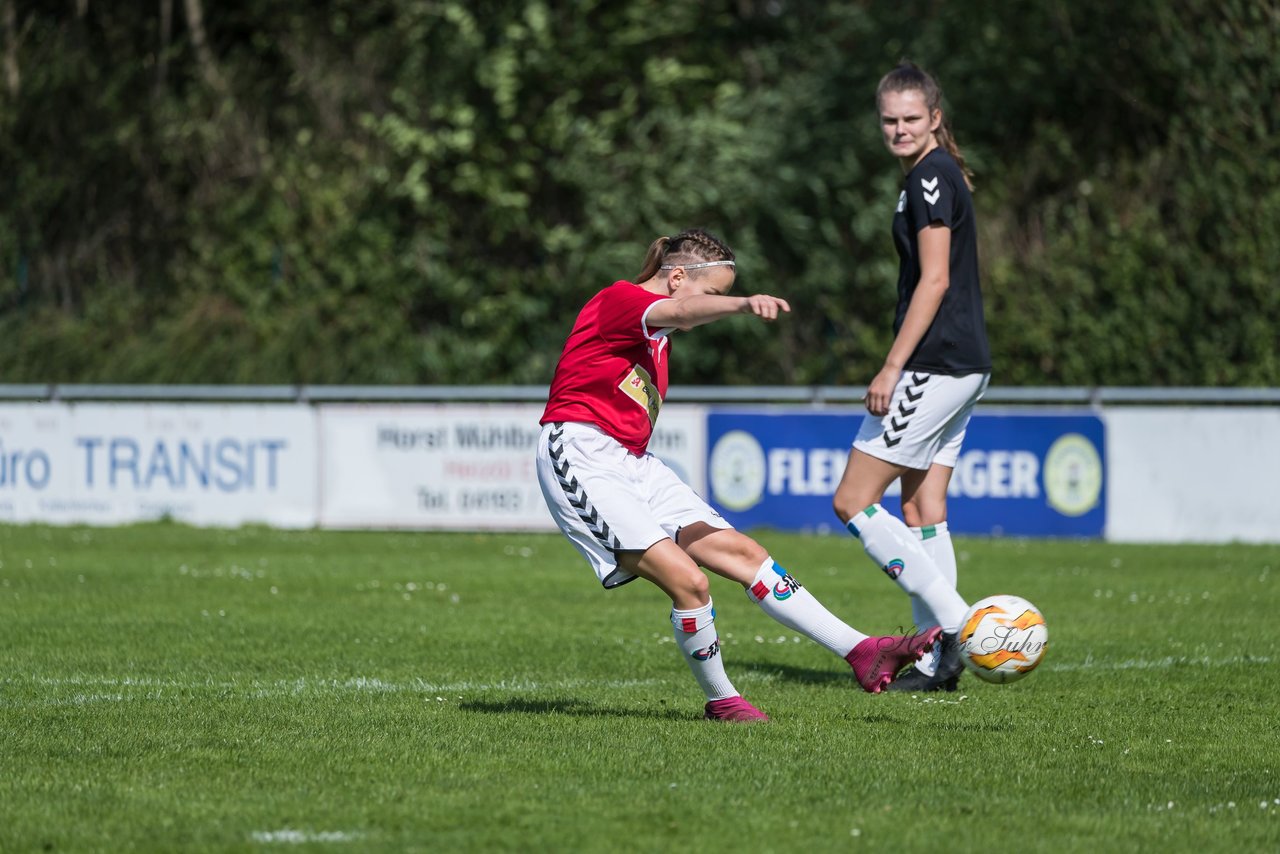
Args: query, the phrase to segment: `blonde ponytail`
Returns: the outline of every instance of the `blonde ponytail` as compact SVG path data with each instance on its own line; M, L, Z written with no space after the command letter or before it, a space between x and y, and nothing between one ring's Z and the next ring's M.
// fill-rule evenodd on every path
M656 275L661 265L670 241L670 237L662 236L651 243L643 262L641 272L634 282L639 283L644 282Z

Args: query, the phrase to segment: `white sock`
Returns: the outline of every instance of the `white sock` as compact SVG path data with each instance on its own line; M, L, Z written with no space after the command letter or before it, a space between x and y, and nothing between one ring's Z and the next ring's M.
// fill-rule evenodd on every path
M924 550L933 561L934 565L942 576L952 587L956 587L957 577L957 566L953 543L946 521L934 525L909 529L918 537Z
M942 577L955 587L957 576L956 562L953 545L946 521L936 525L908 528L919 541L926 554L931 558ZM929 610L919 598L911 597L913 619L917 628L922 630L938 624ZM927 675L932 675L936 669L937 658L940 653L940 644L936 646L914 666Z
M918 598L938 625L946 632L955 633L968 607L954 587L941 573L925 551L921 543L904 523L877 504L873 504L850 519L847 524L848 530L860 539L865 551L910 596Z
M690 610L672 609L671 616L675 639L699 684L709 700L718 700L740 695L725 673L720 653L720 645L714 622L714 610L710 600L706 606Z
M746 590L748 596L759 605L764 612L780 623L804 635L842 657L848 654L856 645L867 637L837 618L806 590L782 567L768 557L762 565L753 582Z

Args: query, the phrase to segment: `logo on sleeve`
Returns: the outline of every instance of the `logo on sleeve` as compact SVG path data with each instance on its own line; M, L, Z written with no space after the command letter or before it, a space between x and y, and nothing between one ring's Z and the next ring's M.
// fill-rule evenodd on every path
M906 191L905 190L901 192L898 202L896 210L897 213L901 213L905 210L907 199Z
M921 185L924 192L923 195L924 199L929 205L933 205L937 203L940 197L941 190L938 186L939 180L937 176L930 180L921 179Z

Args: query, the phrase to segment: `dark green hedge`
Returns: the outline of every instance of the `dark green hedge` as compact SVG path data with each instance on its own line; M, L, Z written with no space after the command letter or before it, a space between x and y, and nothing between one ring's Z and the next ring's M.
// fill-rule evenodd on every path
M654 236L697 224L721 234L739 252L741 288L788 296L796 314L776 327L730 320L680 339L675 379L705 384L867 383L887 348L897 266L888 231L901 173L879 142L872 95L877 78L903 55L933 70L946 89L950 120L977 176L982 258L997 385L1280 385L1280 136L1280 2L1262 2L800 2L796 0L487 2L233 0L205 6L200 29L186 15L191 3L1 2L4 62L0 74L0 379L6 382L546 383L575 309L598 287L634 273Z

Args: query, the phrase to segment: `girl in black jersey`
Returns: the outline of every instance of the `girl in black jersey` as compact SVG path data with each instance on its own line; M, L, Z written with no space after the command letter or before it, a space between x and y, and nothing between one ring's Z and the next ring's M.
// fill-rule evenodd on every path
M914 620L921 627L941 625L943 637L936 658L923 660L889 686L891 690L954 690L962 668L954 636L968 606L955 590L956 564L947 525L946 494L972 410L988 384L991 368L979 284L975 225L968 169L943 117L941 90L931 76L913 64L904 62L884 76L877 90L877 106L885 145L899 162L906 177L893 220L893 238L900 260L894 341L882 367L869 384L865 398L867 412L832 503L837 514L876 563L911 596ZM901 479L904 524L879 505L889 484Z

